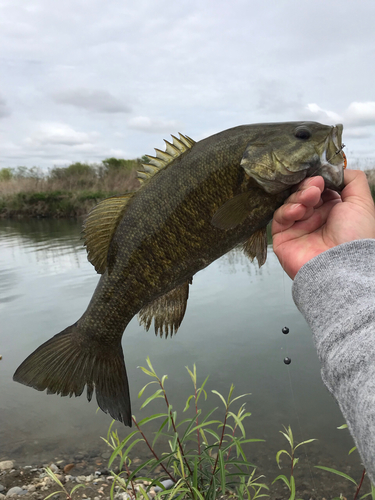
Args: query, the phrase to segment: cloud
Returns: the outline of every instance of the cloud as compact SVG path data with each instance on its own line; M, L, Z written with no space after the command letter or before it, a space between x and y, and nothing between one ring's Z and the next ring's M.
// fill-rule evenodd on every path
M352 131L352 136L359 136L362 127L371 126L375 125L375 102L370 101L366 102L353 102L340 114L330 110L325 110L315 103L308 104L306 108L316 119L323 121L329 119L337 123L344 123L347 127L351 127Z
M36 131L30 136L26 138L25 142L29 146L37 148L50 145L60 145L77 147L81 147L84 145L90 145L97 136L97 133L92 133L88 134L84 132L78 132L68 125L59 123L43 123L45 124L40 124Z
M10 115L11 113L9 108L5 100L0 96L0 118L4 118Z
M67 104L93 112L104 113L128 113L132 110L122 102L107 91L81 88L71 89L54 93L53 96L54 101L60 104Z
M343 120L342 116L335 112L330 110L326 110L320 107L317 103L311 103L307 105L306 109L313 115L314 119L325 122L328 119L333 122L337 123L341 123Z
M151 133L158 132L163 132L170 133L177 130L181 126L177 121L171 120L170 121L153 119L143 116L139 116L133 118L128 121L128 128L138 130L145 132Z
M375 102L368 101L370 102L352 102L347 109L344 114L346 119L350 124L360 126L375 125Z

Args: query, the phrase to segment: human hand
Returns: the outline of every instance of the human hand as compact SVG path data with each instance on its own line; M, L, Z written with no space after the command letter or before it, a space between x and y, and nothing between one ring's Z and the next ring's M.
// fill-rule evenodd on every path
M369 238L375 238L375 211L374 204L366 177L362 171L350 170L345 170L344 175L345 187L340 195L332 190L324 190L324 181L322 177L311 177L301 182L297 191L293 193L275 213L272 224L273 245L274 251L287 274L293 279L301 267L312 258L337 245L354 240Z

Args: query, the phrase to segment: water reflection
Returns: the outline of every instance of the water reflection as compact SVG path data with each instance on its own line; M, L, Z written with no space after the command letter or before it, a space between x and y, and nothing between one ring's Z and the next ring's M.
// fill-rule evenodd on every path
M206 388L212 400L206 407L219 405L210 391L214 389L226 394L232 381L236 387L236 394L251 393L246 407L252 414L247 428L249 436L268 440L269 444L252 449L251 459L276 470L274 455L284 444L279 434L282 425L293 425L297 440L316 438L320 440L312 465L325 458L330 466L356 466L356 456L346 456L353 443L347 434L335 430L344 422L340 412L321 382L318 362L309 329L292 302L290 292L291 283L281 269L270 248L268 260L260 271L240 250L233 251L196 275L190 294L186 315L178 334L171 340L162 340L140 327L134 318L122 338L130 385L134 414L141 418L146 415L139 410L138 392L149 380L137 367L145 364L145 359L149 354L159 375L168 374L168 391L176 409L183 407L187 397L192 391L190 379L184 367L196 364L200 381L211 375ZM87 260L81 237L81 224L74 221L33 220L29 221L0 221L0 353L4 357L0 363L0 457L14 458L24 463L47 462L59 455L73 456L78 453L101 454L105 449L98 436L105 436L111 418L101 412L96 414L96 403L88 404L84 397L69 399L41 393L13 382L12 375L19 364L39 345L77 320L86 308L98 280L98 275ZM286 354L292 358L292 364L287 368L282 361ZM290 335L281 334L281 327L290 326Z

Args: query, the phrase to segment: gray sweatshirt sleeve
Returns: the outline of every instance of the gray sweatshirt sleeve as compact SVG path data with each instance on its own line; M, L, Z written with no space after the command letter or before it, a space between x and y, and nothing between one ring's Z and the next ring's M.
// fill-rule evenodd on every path
M370 479L375 485L375 240L367 240L354 241L335 247L319 255L304 265L296 275L293 286L293 298L298 308L311 327L318 355L321 362L321 373L323 381L338 403L352 435Z

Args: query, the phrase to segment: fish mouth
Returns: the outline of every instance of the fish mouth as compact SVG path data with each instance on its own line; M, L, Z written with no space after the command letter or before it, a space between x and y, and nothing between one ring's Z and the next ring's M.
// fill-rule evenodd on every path
M320 156L320 167L313 169L316 171L307 172L307 177L320 176L325 180L325 188L334 190L340 193L343 189L345 185L344 182L344 177L345 157L342 152L343 147L342 140L343 124L337 124L336 126L332 126L331 132L326 140L322 154Z

